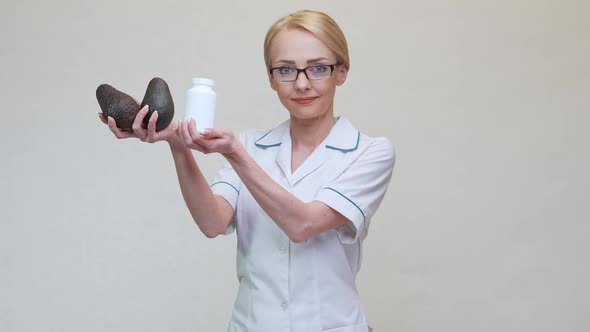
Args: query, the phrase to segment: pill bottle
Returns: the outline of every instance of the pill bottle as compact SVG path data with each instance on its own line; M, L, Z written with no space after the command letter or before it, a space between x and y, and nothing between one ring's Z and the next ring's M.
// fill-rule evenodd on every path
M187 91L186 100L185 119L194 118L197 126L197 130L201 133L203 133L205 129L214 127L216 103L216 94L213 89L215 83L213 80L204 78L192 78L192 87Z

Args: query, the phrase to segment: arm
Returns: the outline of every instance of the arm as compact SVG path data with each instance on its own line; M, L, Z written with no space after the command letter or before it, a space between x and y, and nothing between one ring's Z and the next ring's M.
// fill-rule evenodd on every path
M223 198L213 193L198 166L190 150L185 147L178 134L178 126L172 122L169 127L158 132L155 131L158 115L155 111L149 120L147 129L142 128L141 124L148 111L147 105L137 115L132 127L133 131L122 131L118 129L113 118L107 118L100 112L99 117L103 123L107 124L117 139L137 138L144 142L153 143L160 141L168 142L172 153L182 194L186 204L194 220L200 229L207 237L211 238L224 233L233 219L234 212L232 206Z
M316 201L304 203L271 178L255 161L245 150L242 145L238 143L232 153L225 156L250 192L262 208L293 242L302 242L323 232L342 226L348 219L322 202Z
M170 147L173 157L182 194L185 202L194 220L200 229L208 238L212 238L225 232L227 228L232 221L234 212L232 207L225 199L218 195L214 195L206 180L196 162L192 153L176 135L169 142Z
M247 188L262 208L293 242L302 242L316 235L331 229L337 228L344 224L348 219L322 202L316 201L304 203L271 178L256 162L247 152L241 143L236 139L231 131L220 129L209 129L206 136L202 135L196 131L194 122L181 122L179 132L186 146L206 153L217 152L222 154L226 158Z

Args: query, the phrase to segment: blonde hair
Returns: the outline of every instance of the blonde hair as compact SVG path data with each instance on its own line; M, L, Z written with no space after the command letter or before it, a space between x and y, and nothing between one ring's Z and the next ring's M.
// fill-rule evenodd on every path
M274 37L281 31L291 28L296 28L303 29L312 33L323 42L334 52L338 62L344 65L346 69L350 69L350 62L347 42L343 32L335 21L329 16L323 12L308 10L301 10L283 17L278 20L269 28L264 41L264 59L268 69L272 67L270 56L270 47Z

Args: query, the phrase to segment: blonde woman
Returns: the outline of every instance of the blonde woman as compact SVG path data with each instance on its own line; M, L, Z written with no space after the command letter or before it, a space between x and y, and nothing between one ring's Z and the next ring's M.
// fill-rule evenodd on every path
M389 183L395 159L393 147L386 138L374 138L361 133L343 116L335 117L334 100L336 89L345 83L350 66L347 43L343 33L334 20L322 12L303 10L281 18L268 30L264 43L264 54L270 86L289 113L289 120L269 130L247 132L238 139L229 129L209 128L203 135L197 132L194 120L174 123L163 131L155 132L156 112L150 119L147 129L140 128L147 109L138 114L132 132L119 132L113 119L103 119L118 138L136 137L146 142L167 141L171 148L183 197L197 225L206 236L211 238L236 231L238 244L237 257L237 272L240 283L228 331L233 332L366 332L370 329L357 293L355 279L360 267L362 245L368 231L369 222L381 202ZM228 162L210 185L201 172L190 149L206 153L221 153Z

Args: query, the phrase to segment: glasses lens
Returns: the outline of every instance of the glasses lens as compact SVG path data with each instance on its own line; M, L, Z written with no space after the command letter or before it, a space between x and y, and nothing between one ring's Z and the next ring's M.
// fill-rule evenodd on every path
M331 67L327 65L318 65L310 67L309 67L305 69L307 76L312 80L318 80L325 79L331 76Z
M297 75L297 71L295 68L285 67L277 67L279 68L274 68L272 72L273 79L277 80L282 82L293 81L295 80Z

